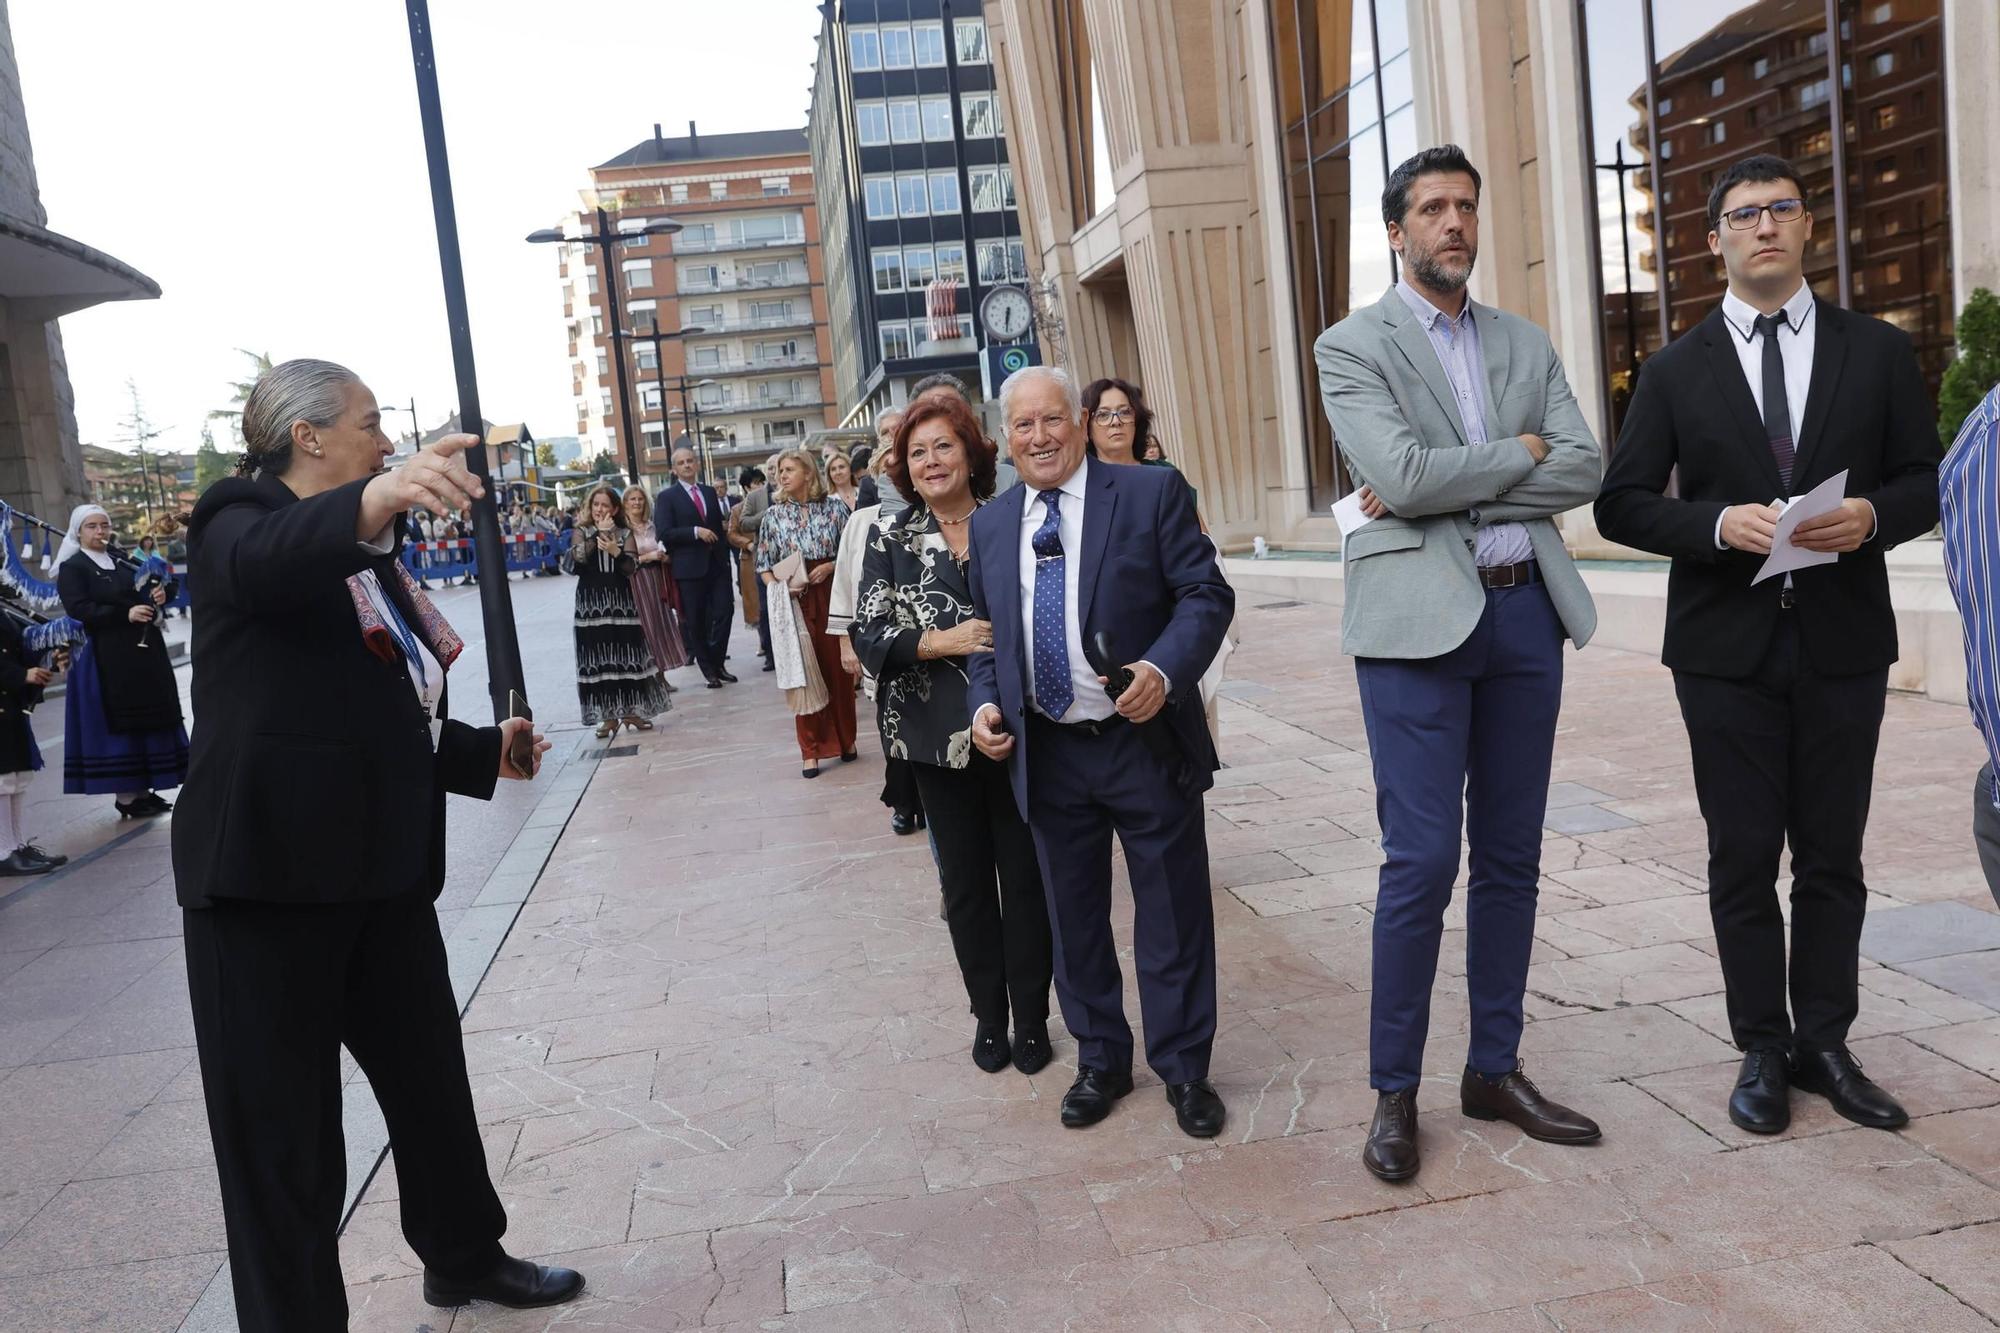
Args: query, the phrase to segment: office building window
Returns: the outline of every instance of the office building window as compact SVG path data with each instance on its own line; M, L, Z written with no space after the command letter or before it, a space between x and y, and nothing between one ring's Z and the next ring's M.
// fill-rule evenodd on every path
M877 249L872 252L873 285L876 293L887 294L899 292L904 288L902 251L893 248Z
M688 306L684 312L687 324L711 328L721 325L724 321L724 308L720 305Z
M999 211L1003 206L1001 173L997 167L972 167L967 170L973 212Z
M606 351L600 350L596 354L597 375L601 377L609 373L608 357Z
M669 186L669 194L671 202L678 203L686 203L689 196L687 183L676 183Z
M863 146L881 146L890 143L889 114L886 105L878 101L856 101L855 106L857 140Z
M1004 207L1010 210L1016 207L1015 177L1011 166L1001 166L1000 171L1002 183L1002 198Z
M723 363L723 348L718 344L692 348L689 353L689 363L691 368L699 370L708 370L719 369Z
M755 301L750 303L749 312L752 319L758 321L785 320L790 319L795 315L792 300L787 300Z
M1024 242L1017 240L1008 242L1008 275L1011 281L1025 281L1029 277Z
M930 142L950 142L953 136L951 104L949 97L926 97L921 100L921 111L923 138Z
M891 141L897 143L915 143L923 140L918 100L914 99L899 99L888 102L889 133Z
M889 176L871 176L864 179L864 187L867 217L872 220L892 219L897 216L897 186L894 178Z
M683 264L679 271L679 290L694 292L719 290L721 283L719 266L712 264Z
M651 372L657 371L658 365L653 346L650 342L642 341L635 344L635 357L638 368L642 371Z
M911 32L907 26L884 26L879 29L881 37L881 68L890 70L901 69L910 69L915 66Z
M904 271L908 290L922 290L936 277L935 263L932 249L927 246L904 247L902 254Z
M802 220L799 216L767 213L740 220L734 224L735 235L741 241L751 243L770 243L789 239L803 240Z
M946 63L945 45L942 24L938 22L918 22L912 28L915 62L918 67L943 67Z
M975 250L978 281L983 286L998 284L1007 280L1007 245L1005 241L982 241L977 243Z
M886 321L879 326L880 351L884 360L908 359L911 353L910 332L909 325L901 321ZM608 391L606 397L608 403Z
M882 68L880 38L877 30L871 27L854 26L849 28L850 63L851 69L858 72L878 70Z
M936 277L955 280L961 284L965 283L968 275L965 246L961 243L940 243L935 246Z
M1726 270L1707 250L1707 194L1727 163L1760 151L1785 155L1800 169L1814 234L1805 256L1805 278L1820 298L1899 323L1911 333L1933 389L1951 353L1953 309L1944 118L1901 117L1898 110L1943 87L1942 0L1905 0L1867 12L1845 3L1838 41L1829 43L1826 6L1774 0L1718 0L1694 6L1644 0L1578 0L1583 29L1588 141L1596 168L1594 213L1603 220L1596 259L1599 340L1605 385L1600 418L1608 444L1615 439L1644 359L1706 318L1726 290ZM1726 136L1712 99L1731 89L1716 67L1725 54L1739 73L1768 60L1767 79L1733 86L1751 114ZM1887 192L1915 226L1892 231L1869 203ZM1893 72L1900 88L1888 103L1870 78ZM1843 134L1846 179L1833 172L1834 134ZM1646 63L1648 16L1657 65ZM1874 106L1858 106L1856 74ZM1856 51L1853 24L1863 23L1864 48ZM1900 283L1885 279L1889 263L1899 264ZM1827 66L1830 44L1840 62L1837 76ZM1671 139L1682 140L1679 157L1666 151ZM1843 238L1849 276L1842 290Z
M643 409L651 411L658 411L661 405L661 390L657 383L639 385L641 405Z
M642 436L642 447L649 452L663 452L665 448L665 426L658 423L648 423L641 426Z
M601 414L606 417L610 416L613 410L613 404L612 393L610 389L606 388L600 390L600 400Z
M963 133L967 139L992 138L999 133L996 98L990 93L968 93L961 96L963 115Z
M789 177L775 177L764 179L761 183L764 197L775 197L786 196L791 193L791 183Z
M651 287L652 283L652 266L650 260L624 261L621 266L627 288Z
M984 65L989 63L986 26L981 19L957 19L955 25L958 64L964 65Z
M899 210L903 217L919 217L927 215L930 210L926 190L925 177L921 174L897 175L896 182Z
M962 207L957 172L948 170L929 173L931 210L934 214L949 215L958 213Z

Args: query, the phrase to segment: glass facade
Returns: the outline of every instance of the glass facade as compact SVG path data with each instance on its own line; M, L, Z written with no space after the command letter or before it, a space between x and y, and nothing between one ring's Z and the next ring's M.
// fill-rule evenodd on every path
M1375 301L1395 280L1395 263L1379 208L1389 169L1417 151L1406 0L1272 0L1271 35L1278 117L1282 132L1292 283L1302 362L1310 503L1321 514L1349 488L1328 423L1318 401L1311 343L1358 305Z
M1807 281L1823 299L1888 320L1910 333L1933 391L1950 355L1953 323L1940 0L1579 0L1584 49L1588 144L1595 168L1600 328L1612 438L1644 358L1701 321L1727 287L1722 262L1709 251L1706 209L1709 190L1728 164L1758 151L1782 154L1800 169L1814 228L1806 263Z

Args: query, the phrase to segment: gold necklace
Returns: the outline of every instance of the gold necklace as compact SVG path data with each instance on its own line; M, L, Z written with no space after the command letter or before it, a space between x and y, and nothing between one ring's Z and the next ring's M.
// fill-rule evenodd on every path
M941 524L955 526L966 523L978 507L976 503L972 509L968 510L965 514L957 518L947 518L933 511L933 514Z

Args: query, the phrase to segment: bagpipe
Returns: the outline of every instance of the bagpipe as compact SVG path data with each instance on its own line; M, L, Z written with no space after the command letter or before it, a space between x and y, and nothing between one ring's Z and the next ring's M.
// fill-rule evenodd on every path
M84 625L65 614L57 584L38 575L26 558L35 553L35 536L40 535L39 565L43 572L53 574L54 539L64 537L64 531L0 500L0 544L4 544L4 555L0 555L0 610L20 629L24 645L36 665L66 670L70 649L86 640ZM171 566L158 556L143 560L113 543L108 551L115 564L131 573L136 590L149 593L154 587L172 587Z

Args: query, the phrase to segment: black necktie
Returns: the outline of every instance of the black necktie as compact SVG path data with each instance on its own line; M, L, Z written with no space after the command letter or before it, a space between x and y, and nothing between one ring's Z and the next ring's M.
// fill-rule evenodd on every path
M1762 363L1762 409L1769 445L1788 494L1791 488L1795 449L1787 398L1783 360L1778 341L1778 330L1786 325L1785 316L1779 315L1757 315L1753 331L1763 336Z

